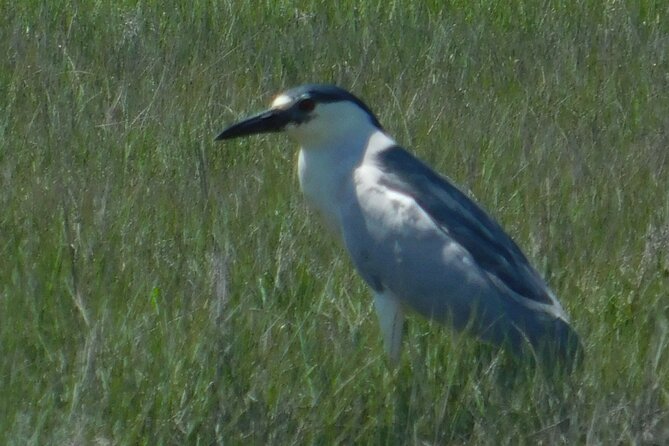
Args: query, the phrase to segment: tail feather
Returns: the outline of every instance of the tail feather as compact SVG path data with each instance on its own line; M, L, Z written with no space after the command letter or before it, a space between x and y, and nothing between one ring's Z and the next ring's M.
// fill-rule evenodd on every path
M560 367L570 371L579 366L583 359L584 350L579 336L570 324L565 320L561 318L555 318L548 321L532 324L534 329L524 331L525 334L539 360L548 367Z

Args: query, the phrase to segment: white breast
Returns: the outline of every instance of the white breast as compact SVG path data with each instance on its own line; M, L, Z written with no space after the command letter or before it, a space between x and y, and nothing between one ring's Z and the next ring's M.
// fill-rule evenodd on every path
M339 225L339 210L343 204L342 200L355 199L354 188L354 172L360 165L368 152L378 150L382 147L394 144L393 140L380 131L376 129L373 133L368 134L361 138L348 138L344 140L339 140L336 146L312 148L301 147L298 162L298 172L300 185L308 203L322 216L328 225L337 232L340 232Z
M298 173L301 188L308 204L321 215L330 229L339 232L338 213L338 204L344 189L349 182L353 168L348 166L353 160L342 162L342 160L332 159L332 153L328 151L315 151L302 149L299 154L298 165Z

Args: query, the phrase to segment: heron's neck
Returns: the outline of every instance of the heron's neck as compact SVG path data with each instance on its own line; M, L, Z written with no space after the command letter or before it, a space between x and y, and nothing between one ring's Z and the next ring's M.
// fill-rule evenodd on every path
M354 170L366 159L365 155L381 150L395 144L393 140L380 130L375 130L366 134L339 139L333 144L329 146L312 147L306 146L301 147L298 163L300 186L309 204L319 212L333 229L338 229L338 209L347 192L352 191Z

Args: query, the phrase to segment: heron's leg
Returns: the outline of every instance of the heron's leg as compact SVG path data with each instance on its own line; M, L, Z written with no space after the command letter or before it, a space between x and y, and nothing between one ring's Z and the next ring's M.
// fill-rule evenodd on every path
M404 315L402 307L399 301L389 293L376 293L374 299L375 309L379 320L380 326L384 339L384 346L392 364L397 365L400 359L402 343L404 319Z

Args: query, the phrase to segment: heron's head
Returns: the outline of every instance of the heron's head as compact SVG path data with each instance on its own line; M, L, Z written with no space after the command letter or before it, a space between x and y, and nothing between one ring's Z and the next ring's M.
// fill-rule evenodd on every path
M303 147L313 147L326 146L359 134L365 136L383 128L371 110L359 99L344 89L330 85L304 85L281 93L274 99L269 109L232 125L218 135L217 140L223 140L255 134L277 132L285 132Z

